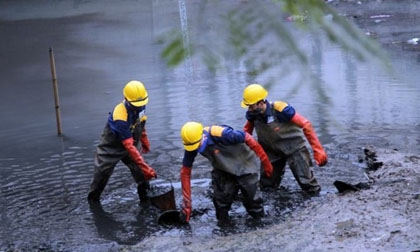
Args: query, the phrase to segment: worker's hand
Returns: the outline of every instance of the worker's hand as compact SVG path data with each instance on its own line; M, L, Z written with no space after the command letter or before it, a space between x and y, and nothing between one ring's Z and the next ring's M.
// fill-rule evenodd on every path
M183 207L180 214L180 222L185 224L188 223L190 218L192 206L191 193L191 173L192 167L188 167L183 165L181 168L180 173L182 191L183 199Z
M192 210L191 207L184 207L181 211L179 217L179 221L184 224L188 224L189 222Z
M269 178L272 176L273 171L273 167L269 159L267 158L263 160L262 163L266 177Z
M134 140L131 136L130 138L123 140L122 143L124 147L127 151L129 155L131 158L141 170L146 180L149 180L154 177L156 178L157 177L155 172L153 168L152 168L146 163L136 147L134 145Z
M144 165L142 165L141 169L146 180L149 180L153 178L157 178L157 176L155 170L146 164Z
M327 162L328 160L327 155L320 142L313 128L311 123L304 117L296 112L294 116L292 117L291 122L292 122L302 128L305 136L310 144L312 148L314 153L314 157L315 161L318 166L323 166L328 163Z
M142 141L141 144L142 147L141 152L144 153L148 153L150 150L150 146L149 142L145 143Z
M272 165L267 155L262 147L249 133L245 132L245 144L248 146L254 151L261 161L262 164L266 175L267 177L271 177L273 170L273 169Z
M318 166L323 166L327 164L328 160L326 152L322 149L321 150L317 150L315 151L314 149L314 158Z

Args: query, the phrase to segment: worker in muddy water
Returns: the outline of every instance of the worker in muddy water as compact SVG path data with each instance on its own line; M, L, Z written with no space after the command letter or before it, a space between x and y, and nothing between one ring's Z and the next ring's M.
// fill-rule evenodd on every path
M140 152L145 153L149 152L150 146L145 127L146 122L145 107L148 102L148 94L144 84L139 81L134 80L128 82L123 89L124 100L120 103L116 105L112 112L109 116L98 146L97 146L94 164L94 173L90 188L88 195L88 200L92 202L98 202L103 191L117 163L121 161L128 167L137 185L138 194L141 202L148 200L147 191L149 188L149 179L156 177L155 170L148 165L143 158Z
M264 216L263 200L262 200L258 185L259 169L258 157L261 161L263 165L266 177L270 177L272 172L273 168L268 158L263 149L253 137L247 133L240 130L236 130L226 125L216 125L205 127L200 123L196 122L187 122L183 126L180 132L184 147L185 148L182 167L180 171L183 199L183 207L180 214L180 221L184 223L188 223L190 219L192 209L191 190L191 173L195 157L199 153L208 159L213 167L212 174L213 202L219 223L224 223L229 222L229 211L236 196L240 190L242 197L242 203L246 210L252 217L257 218Z
M258 141L264 149L270 159L273 166L273 175L270 177L265 176L264 172L261 172L260 183L261 188L277 188L281 183L285 170L286 164L288 164L295 178L302 190L310 195L316 195L320 192L321 188L316 179L312 169L313 165L307 143L308 141L312 148L315 162L319 166L324 166L328 161L327 155L318 138L309 120L301 115L290 105L282 101L277 101L271 102L266 99L268 92L261 84L251 84L246 87L243 92L243 99L240 106L248 109L246 113L246 123L244 127L244 131L252 135L255 126Z

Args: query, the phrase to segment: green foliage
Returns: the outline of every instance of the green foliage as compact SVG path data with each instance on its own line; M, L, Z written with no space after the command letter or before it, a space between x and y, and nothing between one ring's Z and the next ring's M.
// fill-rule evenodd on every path
M183 42L182 37L177 37L170 42L162 52L161 55L163 58L167 59L167 64L170 65L175 66L181 63L185 58L187 54L186 51L187 51L183 44Z
M337 44L360 60L375 58L383 62L388 62L386 57L378 44L353 25L344 17L339 15L327 4L321 0L289 0L251 1L229 2L227 1L205 1L198 15L198 21L193 25L189 22L188 31L190 35L189 46L184 44L182 31L176 29L164 41L165 47L161 55L169 66L176 66L182 62L188 57L201 57L203 63L213 72L224 69L222 62L243 62L247 70L248 77L255 78L279 66L285 72L296 71L298 66L303 68L308 67L308 57L302 42L308 39L322 41L316 37L325 37L331 42ZM215 27L204 31L200 26ZM193 33L195 26L197 26L198 34ZM302 71L311 74L307 69Z

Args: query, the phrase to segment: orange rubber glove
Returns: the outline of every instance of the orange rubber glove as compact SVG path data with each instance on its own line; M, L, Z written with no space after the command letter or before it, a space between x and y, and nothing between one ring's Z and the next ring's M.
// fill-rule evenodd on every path
M192 167L190 167L182 166L181 170L180 171L180 175L182 190L183 200L183 204L182 209L180 215L180 219L181 223L187 223L189 222L192 210L191 189L191 173Z
M150 150L150 145L146 131L145 127L142 132L140 140L142 148L142 150L141 148L142 153L148 153Z
M134 140L132 137L122 141L122 143L124 147L127 151L132 159L142 171L144 176L146 180L150 180L152 178L156 178L157 176L153 168L152 168L147 164L146 163L141 155L137 149L134 145Z
M313 150L314 154L314 158L318 166L323 166L328 163L328 158L326 153L321 144L309 120L308 120L301 115L297 113L296 112L291 121L302 128L305 136L310 144Z
M267 155L264 150L261 146L249 133L245 132L245 144L247 145L254 151L261 161L262 162L265 174L268 178L270 178L273 172L273 168L271 163Z
M254 126L253 122L247 120L247 121L244 126L243 129L243 131L249 133L252 137Z

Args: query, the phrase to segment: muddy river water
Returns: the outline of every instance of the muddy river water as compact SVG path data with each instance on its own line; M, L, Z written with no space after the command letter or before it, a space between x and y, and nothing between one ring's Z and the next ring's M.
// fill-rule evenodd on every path
M243 88L251 82L266 83L265 77L250 78L242 67L230 67L211 75L199 61L189 61L176 68L168 68L160 57L162 46L155 42L162 32L174 26L184 27L182 12L192 13L199 8L198 1L80 1L0 1L0 113L2 120L0 127L0 251L93 251L118 249L119 246L136 244L149 235L174 236L201 236L226 235L251 230L282 221L282 217L307 200L288 171L282 184L283 188L275 192L264 192L267 217L260 221L250 220L239 203L233 206L232 213L235 225L226 228L218 226L209 193L209 173L211 168L205 159L198 157L193 170L193 214L190 227L169 227L158 225L156 221L159 211L151 206L139 206L135 186L128 169L119 163L107 186L100 206L90 206L86 199L88 189L92 176L94 151L110 110L123 99L121 89L128 80L137 79L144 82L149 92L147 128L152 151L144 156L148 163L157 170L158 178L168 180L174 186L177 206L181 201L179 173L183 151L178 129L188 120L196 120L206 124L227 124L240 129L244 122L244 110L239 106ZM374 1L355 3L347 0L348 6L338 5L339 12L352 15L366 32L375 32L389 54L394 70L391 74L378 64L360 62L337 46L325 41L321 45L311 40L310 35L301 41L306 47L315 76L321 80L319 87L326 93L326 98L315 95L313 86L303 84L296 90L296 80L291 76L277 76L278 81L270 87L269 100L286 100L311 121L330 158L329 165L314 169L323 189L321 196L336 192L332 182L336 179L359 182L364 180L363 163L358 162L364 146L370 145L409 150L416 153L420 152L420 116L418 108L420 93L420 48L403 46L406 41L420 36L420 8L417 0L392 4L383 8ZM57 136L52 85L48 49L54 48L59 89L63 132L63 136ZM189 19L189 26L193 26L196 21Z

